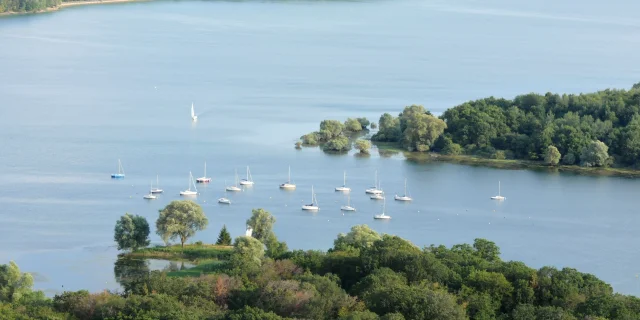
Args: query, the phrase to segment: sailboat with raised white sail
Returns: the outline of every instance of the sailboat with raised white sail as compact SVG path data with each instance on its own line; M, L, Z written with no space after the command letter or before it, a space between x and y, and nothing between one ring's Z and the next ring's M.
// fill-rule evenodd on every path
M155 194L159 193L163 193L163 188L162 190L159 186L159 177L157 174L157 179L156 186L154 189L153 185L150 190L150 193Z
M376 169L375 174L374 186L369 188L365 190L365 193L370 194L382 194L383 192L383 191L379 189L378 172Z
M192 121L196 122L198 118L196 114L195 115L194 105L192 101L191 111L191 115Z
M282 189L287 189L291 190L296 188L296 185L291 182L291 172L290 167L289 165L288 178L287 182L281 184L280 187Z
M199 183L209 183L211 182L211 178L206 176L206 172L207 166L205 161L204 166L204 176L196 179L196 182Z
M391 219L391 216L387 215L386 214L386 199L383 203L383 210L381 214L375 215L374 214L374 219L381 220L387 220Z
M238 180L237 169L235 172L235 185L231 186L227 186L226 189L227 191L238 192L243 190L238 187Z
M344 171L343 178L343 185L335 188L335 191L346 192L350 192L351 190L351 188L347 187L346 184L346 171Z
M344 211L356 211L356 208L352 207L350 204L350 193L348 196L348 201L346 205L341 206L341 210Z
M501 196L501 189L500 180L499 183L499 191L497 196L492 196L491 199L493 200L497 200L501 201L506 199L506 197Z
M249 166L247 166L246 173L246 177L247 178L240 180L240 185L246 186L250 186L254 185L254 180L253 182L252 177L250 171Z
M157 196L153 194L154 193L150 191L148 195L143 196L144 199L153 200L151 199L156 199L157 197ZM152 181L150 184L150 190L152 187Z
M399 196L396 194L394 199L397 201L412 201L412 199L407 193L407 179L405 178L404 194L403 196Z
M120 159L118 159L118 173L111 174L111 178L124 178L125 176L124 170L121 163Z
M312 196L312 200L311 204L307 204L302 206L302 210L311 211L315 211L319 210L319 208L313 186L312 186L311 190Z
M192 173L190 171L189 176L189 186L187 190L181 191L180 190L180 195L185 196L195 196L198 194L196 185L194 181ZM193 185L193 191L191 188Z

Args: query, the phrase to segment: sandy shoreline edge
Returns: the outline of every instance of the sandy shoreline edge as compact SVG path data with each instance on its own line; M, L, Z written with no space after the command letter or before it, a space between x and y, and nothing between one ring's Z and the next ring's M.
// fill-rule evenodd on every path
M48 8L42 10L30 12L0 12L0 16L17 15L35 14L40 13L53 12L68 7L80 6L85 5L111 4L116 3L141 2L147 2L152 0L90 0L88 1L78 1L62 2L59 6Z

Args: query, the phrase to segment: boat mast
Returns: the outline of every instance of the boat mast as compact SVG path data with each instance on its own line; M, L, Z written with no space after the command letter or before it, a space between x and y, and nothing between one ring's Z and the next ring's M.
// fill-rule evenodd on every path
M346 169L344 172L343 182L343 186L346 186Z
M501 184L499 180L499 192L498 196L502 195L501 194Z
M290 172L290 167L289 165L288 172L288 179L287 183L290 183L291 181L290 175L291 177Z
M405 177L405 184L404 191L404 195L407 196L407 180Z
M204 176L206 179L206 162L205 160L204 167Z

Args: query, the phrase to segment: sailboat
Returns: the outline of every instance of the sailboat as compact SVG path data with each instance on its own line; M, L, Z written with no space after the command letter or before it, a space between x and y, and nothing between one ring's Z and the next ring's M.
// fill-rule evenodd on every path
M121 163L120 159L118 159L118 173L112 174L111 173L111 178L124 178L125 176L124 170Z
M222 204L231 204L231 203L230 199L229 199L225 197L222 197L218 199L218 202ZM226 187L225 189L225 196L226 194ZM226 182L225 180L225 184L226 186Z
M252 178L249 167L248 165L247 168L246 172L247 176L246 179L242 179L240 182L240 185L248 186L252 186L254 184L254 180L253 182Z
M204 176L196 179L196 182L199 183L207 183L211 182L211 178L207 177L206 174L206 161L204 164Z
M231 186L227 186L226 189L228 191L234 191L232 192L242 191L238 186L238 178L237 171L236 169L235 176L235 185Z
M180 195L185 196L194 196L198 194L196 185L195 184L192 173L190 171L189 176L189 186L187 190L181 191L180 190ZM191 190L191 188L193 185L194 190Z
M386 216L385 210L386 212L386 199L383 203L383 210L381 214L375 215L374 214L374 219L381 220L387 220L391 219L391 216L387 215Z
M348 201L347 205L345 205L341 206L341 210L344 211L356 211L356 209L354 207L350 206L350 193L348 196Z
M149 199L149 200L158 198L153 194L152 189L153 191L152 186L152 181L150 185L150 190L149 194L148 194L142 197L145 199Z
M157 179L156 188L153 188L153 187L150 189L150 193L154 194L159 193L163 193L163 189L159 188L159 178L157 174Z
M291 176L290 165L289 167L289 171L288 178L287 182L281 184L280 187L282 189L295 189L296 187L296 185L292 183L291 182Z
M350 192L352 188L346 187L346 171L344 171L343 180L343 185L341 187L337 187L336 186L335 191L346 192Z
M316 196L314 192L313 185L311 190L312 196L312 200L311 204L307 204L302 206L302 210L312 211L316 211L320 209L319 208L317 201Z
M191 115L192 121L196 122L198 118L196 114L195 113L194 109L194 105L192 102L191 111Z
M407 195L407 180L405 177L405 181L404 194L403 196L398 196L396 193L395 198L395 200L400 201L412 201L412 199L411 197Z
M491 199L493 200L497 200L501 201L506 199L506 197L501 196L501 191L500 180L499 183L499 191L497 196L492 196Z
M375 175L374 186L369 188L365 190L365 193L370 194L381 194L384 192L378 188L379 183L378 178L378 173L376 169Z
M385 199L384 192L381 188L380 185L380 181L378 181L378 187L376 187L376 190L377 192L371 195L370 198L370 199L375 200L383 200Z

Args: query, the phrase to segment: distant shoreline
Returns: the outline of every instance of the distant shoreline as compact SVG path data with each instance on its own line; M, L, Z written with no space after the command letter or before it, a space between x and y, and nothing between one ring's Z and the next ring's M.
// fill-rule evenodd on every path
M152 0L90 0L88 1L76 1L62 2L59 6L47 8L42 10L27 12L13 12L15 11L7 12L0 12L0 16L19 15L35 14L42 13L53 12L68 7L87 5L110 4L116 3L139 2L146 2Z

